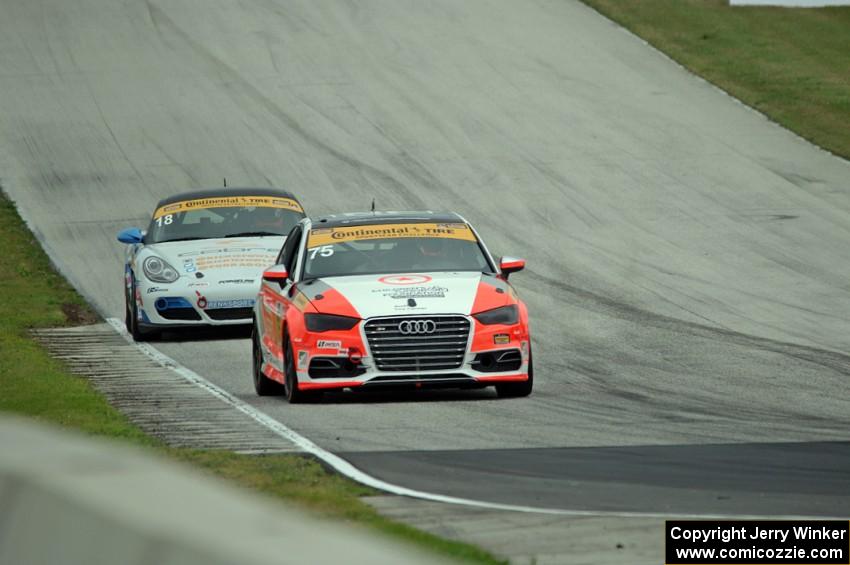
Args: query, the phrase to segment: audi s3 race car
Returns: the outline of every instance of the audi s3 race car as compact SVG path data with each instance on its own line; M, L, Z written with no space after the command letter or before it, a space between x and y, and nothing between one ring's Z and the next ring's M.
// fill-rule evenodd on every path
M155 208L148 229L128 228L118 233L117 240L127 244L124 273L125 317L127 329L135 340L151 339L164 329L202 325L250 324L263 268L273 265L287 234L305 215L301 203L289 192L273 189L228 188L183 193L161 200Z
M496 262L475 231L461 216L451 213L415 212L377 212L329 216L316 221L305 218L290 232L276 265L265 270L254 312L254 326L252 334L254 386L258 395L285 394L290 403L314 398L331 389L412 388L450 387L471 388L495 386L499 397L528 396L533 388L533 369L527 309L507 280L509 275L524 268L524 260L506 257Z

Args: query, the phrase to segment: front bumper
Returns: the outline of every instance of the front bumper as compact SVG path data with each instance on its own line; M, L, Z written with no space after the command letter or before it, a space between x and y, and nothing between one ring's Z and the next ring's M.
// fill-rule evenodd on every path
M253 308L256 298L256 289L232 291L222 291L216 288L214 292L189 289L162 288L151 285L137 287L136 297L139 325L146 328L175 328L197 326L221 326L250 324L253 316Z
M368 320L360 323L356 328L346 332L305 333L301 340L295 340L293 345L299 390L328 390L348 388L374 389L479 388L504 383L528 381L529 368L529 335L525 324L483 326L471 317L466 317L471 326L462 360L457 367L437 370L382 370L371 349L363 328Z

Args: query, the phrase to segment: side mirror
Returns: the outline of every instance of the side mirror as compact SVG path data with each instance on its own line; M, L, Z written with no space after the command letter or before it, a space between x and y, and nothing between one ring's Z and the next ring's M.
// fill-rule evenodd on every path
M142 243L143 237L143 232L139 228L134 227L130 228L127 228L121 231L117 235L117 241L127 244L135 244Z
M500 259L500 269L506 279L511 273L520 271L525 268L525 260L517 258L505 256Z
M275 265L265 270L262 275L263 281L270 282L275 282L283 286L289 278L289 274L284 265Z

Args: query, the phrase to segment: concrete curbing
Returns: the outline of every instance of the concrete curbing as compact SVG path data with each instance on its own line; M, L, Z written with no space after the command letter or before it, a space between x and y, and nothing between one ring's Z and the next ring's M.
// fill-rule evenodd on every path
M0 417L0 563L36 565L45 564L180 564L341 563L432 563L444 561L375 533L347 524L322 521L299 510L277 504L186 468L127 447L7 416Z

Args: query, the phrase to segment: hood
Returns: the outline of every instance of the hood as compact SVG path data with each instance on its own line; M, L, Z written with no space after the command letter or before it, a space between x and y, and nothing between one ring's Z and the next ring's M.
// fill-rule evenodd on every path
M504 282L479 272L431 272L431 273L392 275L363 275L325 278L300 288L318 311L324 313L341 313L341 302L347 301L361 318L411 314L468 314L492 307L496 307L506 304L511 300L507 292L497 292L496 288ZM481 294L487 294L487 308L481 308L482 303ZM322 299L316 299L317 294L323 294Z
M285 236L268 236L264 237L214 239L158 243L146 247L145 251L155 254L168 262L182 276L196 278L198 273L202 273L204 281L213 282L230 280L257 283L260 278L262 271L273 264L285 240ZM143 260L147 253L139 258Z

